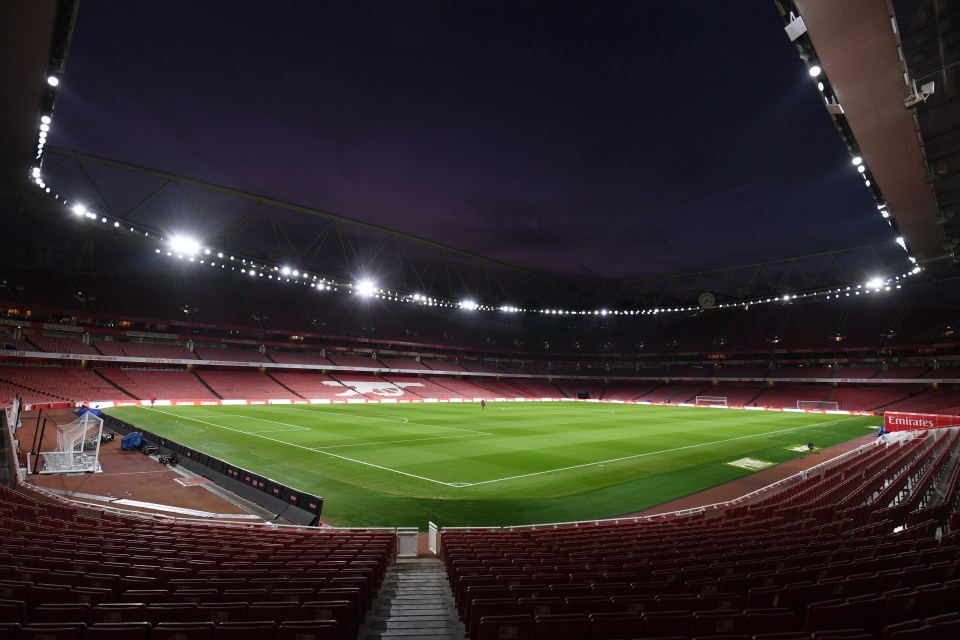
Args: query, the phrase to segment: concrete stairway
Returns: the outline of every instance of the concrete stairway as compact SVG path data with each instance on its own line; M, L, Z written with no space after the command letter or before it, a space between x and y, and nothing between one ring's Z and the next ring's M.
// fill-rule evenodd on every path
M434 558L416 558L412 559L399 559L388 571L378 596L360 629L359 636L361 640L387 639L392 640L425 640L429 639L448 640L465 640L464 626L460 621L442 562Z

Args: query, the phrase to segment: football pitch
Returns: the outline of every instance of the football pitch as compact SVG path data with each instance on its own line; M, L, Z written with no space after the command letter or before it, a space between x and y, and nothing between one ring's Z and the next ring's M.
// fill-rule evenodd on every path
M337 526L414 526L425 530L428 520L443 526L501 526L604 518L633 513L807 454L808 441L819 449L877 431L882 419L876 417L577 402L488 403L484 410L476 403L199 406L115 408L107 411L120 419L273 480L324 497L322 521Z

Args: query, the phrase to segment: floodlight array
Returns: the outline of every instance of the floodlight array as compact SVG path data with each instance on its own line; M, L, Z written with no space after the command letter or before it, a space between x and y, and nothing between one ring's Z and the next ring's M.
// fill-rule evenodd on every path
M345 294L424 307L457 309L464 311L535 314L547 316L623 316L697 312L702 308L695 305L650 308L588 309L541 308L508 304L485 304L472 298L457 300L422 293L380 288L368 277L360 278L355 282L300 270L294 266L276 264L205 246L201 241L188 234L166 236L161 232L92 210L82 203L70 201L44 182L42 169L44 150L53 122L54 93L41 109L37 124L37 151L34 164L29 173L29 179L45 193L63 204L69 214L78 219L112 228L129 236L137 236L160 244L154 251L169 258L236 273L251 278L308 286L315 291ZM717 303L716 308L747 307L760 304L787 303L809 298L834 299L900 289L903 282L923 271L913 256L908 256L913 268L897 276L873 278L867 283ZM872 185L870 174L854 142L851 146L851 161L877 199L877 207L883 219L896 229L889 210L878 189ZM808 60L808 73L814 79L831 113L842 116L842 110L821 66ZM46 81L50 91L55 91L60 84L58 76L51 73ZM895 241L909 254L906 242L901 235Z

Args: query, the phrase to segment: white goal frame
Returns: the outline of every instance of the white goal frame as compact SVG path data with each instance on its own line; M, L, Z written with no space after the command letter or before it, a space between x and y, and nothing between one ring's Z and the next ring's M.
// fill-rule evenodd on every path
M805 400L797 400L797 410L813 410L836 411L840 411L840 403L835 401Z
M34 463L35 467L34 471L44 474L98 472L102 470L99 463L99 452L103 427L103 419L88 412L86 412L75 420L64 425L54 424L57 436L56 448L50 451L39 452Z
M698 406L721 406L725 407L728 406L728 398L725 396L701 396L699 395L695 397L695 404Z

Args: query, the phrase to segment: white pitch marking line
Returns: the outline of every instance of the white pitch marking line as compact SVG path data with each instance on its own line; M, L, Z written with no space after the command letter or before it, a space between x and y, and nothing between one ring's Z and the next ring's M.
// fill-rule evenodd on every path
M377 420L390 422L409 423L409 419L404 417L394 416L382 417L368 416L343 412L336 412L336 415L340 415L371 420ZM294 407L290 410L313 414L316 415L322 412L303 409L298 407Z
M312 429L298 425L276 421L250 416L235 414L224 414L228 416L245 419L256 420L279 425L293 427L293 430L308 431L312 431Z
M346 444L326 446L326 447L315 449L317 451L324 451L328 449L350 447L359 447L384 444L392 444L406 442L428 441L433 440L451 439L475 437L483 435L493 435L489 433L470 433L472 434L458 435L440 436L420 438L386 441L378 441L362 443Z
M357 414L343 413L338 411L330 415L341 415L365 419L391 421L401 421L405 424L430 428L457 431L469 433L485 435L492 435L488 433L467 429L465 429L421 423L411 422L406 418L394 417L383 418L366 416ZM295 408L293 410L316 414L317 412Z
M756 434L749 435L679 447L600 461L542 471L471 483L452 483L452 486L461 487L469 487L500 482L576 469L583 468L666 453L712 445L744 439L764 437L779 433L783 433L845 421L852 418L844 418L823 423L803 425L797 427Z
M429 482L446 486L454 486L448 483L417 475L350 458L336 454L304 446L265 436L260 434L248 432L206 421L180 415L157 409L153 409L157 412L198 422L222 429L253 437L262 438L276 443L326 455L358 464Z

